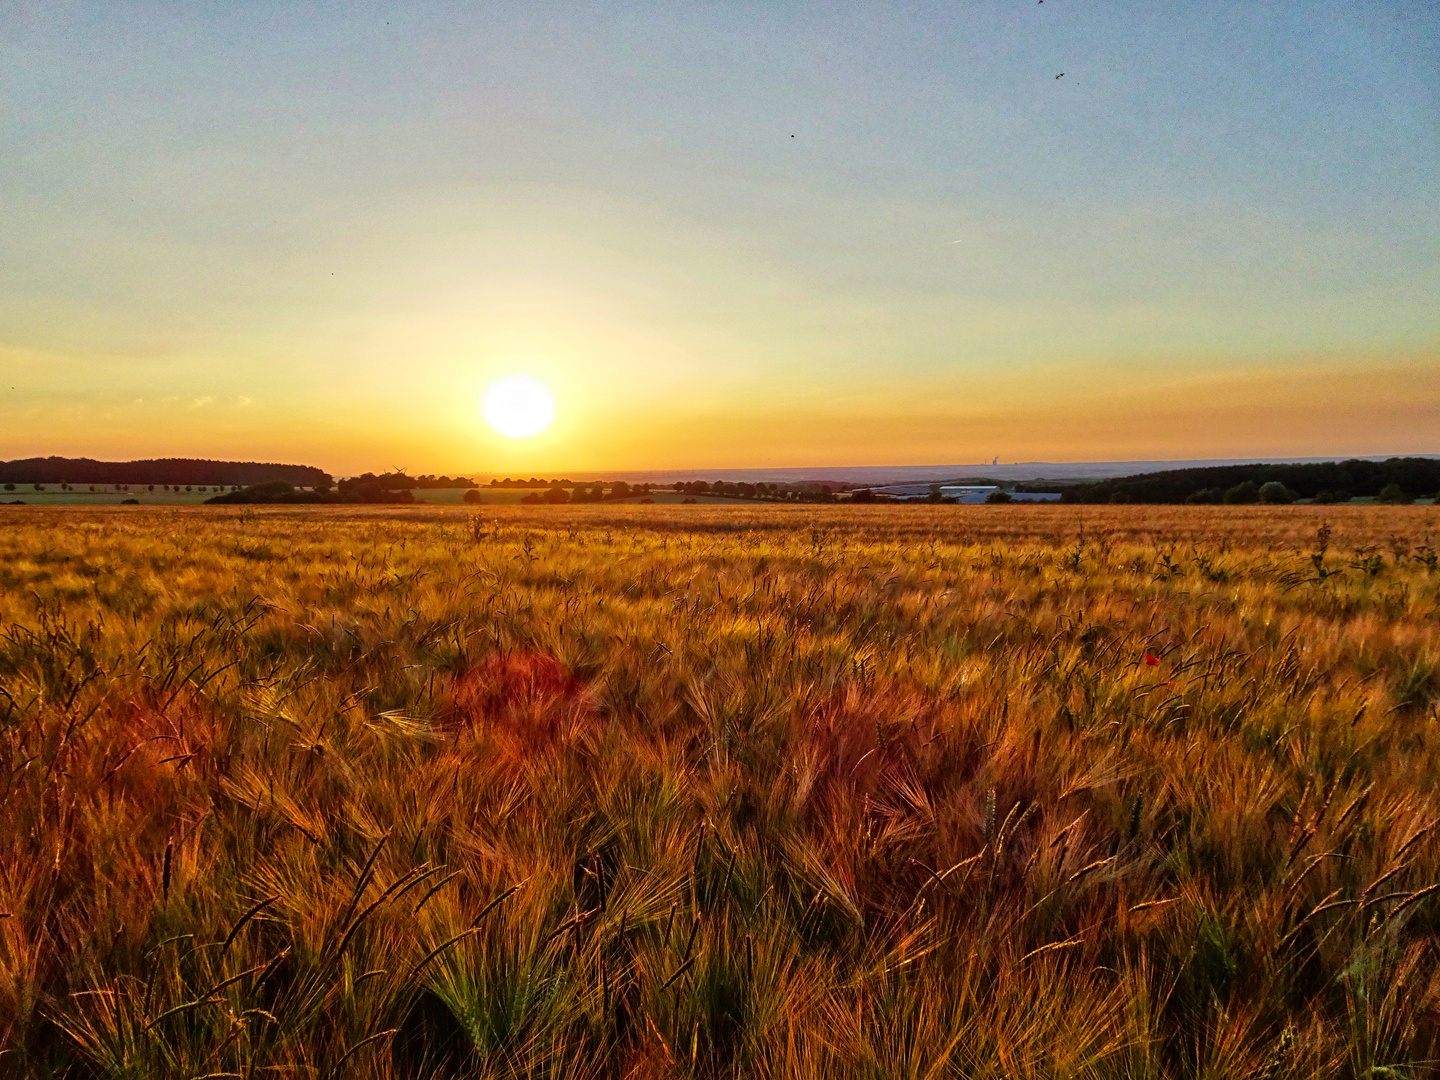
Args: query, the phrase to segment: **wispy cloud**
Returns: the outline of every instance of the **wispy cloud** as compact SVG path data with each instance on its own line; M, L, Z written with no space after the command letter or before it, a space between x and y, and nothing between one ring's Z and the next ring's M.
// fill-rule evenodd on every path
M188 408L197 409L208 407L216 401L215 395L209 394L193 399Z

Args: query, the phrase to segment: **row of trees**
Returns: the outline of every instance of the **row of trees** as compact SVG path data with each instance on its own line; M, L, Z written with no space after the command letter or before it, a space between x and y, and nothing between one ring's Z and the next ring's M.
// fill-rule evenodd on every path
M531 504L572 502L576 503L628 498L653 495L656 486L647 482L632 484L622 481L575 482L568 479L543 480L533 477L527 480L506 478L502 480L491 480L488 486L492 488L542 488L521 501ZM833 486L821 484L784 485L772 483L754 483L717 480L712 482L702 481L679 481L669 487L674 493L695 497L701 496L778 501L832 501ZM554 493L563 489L570 489L568 495Z
M208 491L221 492L227 490L226 485L184 485L152 484L144 485L146 490L153 493L159 487L161 491L188 492L196 491L203 493ZM96 493L104 486L115 492L131 492L132 484L118 483L107 485L88 485L88 492ZM76 486L65 481L53 486L64 493L77 490ZM31 485L35 492L47 492L47 485L38 482ZM2 486L6 492L13 492L18 487L14 482L7 482ZM239 485L230 485L228 490L235 491L239 490Z
M598 502L636 497L650 497L653 486L647 483L632 486L621 480L607 485L599 483L587 486L583 484L574 485L572 490L567 490L557 481L543 492L533 492L523 497L521 502L530 505Z
M395 489L376 482L372 474L368 474L372 479L348 478L340 482L338 491L325 484L306 489L298 488L283 481L277 481L255 485L210 498L206 504L407 504L416 501L409 488Z
M413 478L404 477L404 473L400 472L392 475L397 475L403 478L413 480L407 487L422 489L441 489L474 488L478 486L474 480L467 477L457 476L453 478L445 475L423 474Z
M836 492L844 490L843 485L814 482L786 485L775 483L756 483L721 481L708 482L700 481L676 483L673 490L689 495L790 502L815 502L826 503L834 501Z
M675 482L669 489L675 493L695 498L703 496L753 500L796 502L832 502L835 496L830 487L822 484L783 486L778 484L717 481L712 482L700 481ZM531 491L520 502L531 505L598 502L652 496L657 488L651 483L630 484L624 481L597 482L590 484L556 480L543 490ZM467 493L466 502L481 502L478 493ZM529 486L513 481L510 486ZM492 482L494 488L506 485Z
M786 498L795 489L783 487L779 484L718 481L710 483L703 481L678 482L673 485L673 491L690 495L704 495L748 499L777 499Z
M503 480L492 478L488 486L492 488L532 488L573 487L575 483L568 479L560 479L548 480L532 476L528 480L520 478L513 479L506 476Z

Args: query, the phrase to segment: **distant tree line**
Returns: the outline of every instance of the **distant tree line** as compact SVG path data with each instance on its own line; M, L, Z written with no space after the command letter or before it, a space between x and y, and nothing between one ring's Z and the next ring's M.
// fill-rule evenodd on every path
M176 458L139 460L127 462L107 462L90 459L52 456L0 462L0 483L56 485L184 485L214 487L246 486L281 480L295 486L310 486L331 482L331 476L318 468L302 465Z
M244 504L413 504L415 499L410 488L396 485L393 474L378 477L370 472L358 477L341 479L336 489L326 482L309 489L300 489L283 481L274 481L248 487L210 498L205 503L221 505Z
M409 482L398 486L416 489L449 489L474 488L478 486L472 478L457 476L453 478L443 475L426 474L411 478L402 474L388 474Z
M1236 465L1173 470L1104 480L1071 486L1061 494L1062 503L1131 503L1144 504L1211 503L1246 504L1292 502L1302 498L1324 503L1344 502L1357 497L1373 497L1385 502L1406 502L1440 493L1440 458L1398 457L1378 462L1359 460L1317 463Z
M700 481L678 482L672 486L674 491L692 496L704 496L769 501L802 502L832 502L835 491L844 489L845 485L810 482L795 484L733 482L718 480L711 482Z
M232 490L238 490L238 485L202 485L158 484L133 485L124 483L94 485L82 485L89 493L96 493L102 488L108 487L115 492L126 492L143 487L148 492L153 492L158 488L162 491L186 492L197 491L202 492L213 490L218 492L226 490L227 486ZM65 481L53 486L62 492L71 492L80 489L75 485ZM48 491L47 485L42 483L34 483L30 485L36 493ZM15 491L18 485L13 482L6 482L0 485L6 491Z
M836 490L843 490L845 486L818 482L789 485L722 481L679 481L665 489L648 482L605 481L575 482L567 479L541 480L513 480L508 478L489 482L492 488L533 488L520 502L530 505L591 503L638 498L649 499L660 489L691 497L682 501L691 501L700 497L789 502L832 502ZM466 501L480 501L478 492L467 493Z
M284 481L270 481L221 494L205 500L207 505L214 505L292 503L309 504L350 501L334 496L328 487L307 490L299 489Z
M418 489L473 488L478 486L470 478L441 476L430 474L413 477L402 471L393 471L388 473L378 474L367 472L354 477L342 478L336 486L342 494L352 493L359 490L395 492Z
M574 482L568 479L557 479L551 480L543 479L532 476L529 480L517 478L491 479L488 486L492 488L533 488L574 487Z
M530 505L598 502L636 497L648 498L652 491L652 485L646 483L631 485L624 481L602 482L591 484L574 484L570 481L553 481L544 492L532 492L521 499L521 503ZM566 489L567 482L572 484L571 490Z

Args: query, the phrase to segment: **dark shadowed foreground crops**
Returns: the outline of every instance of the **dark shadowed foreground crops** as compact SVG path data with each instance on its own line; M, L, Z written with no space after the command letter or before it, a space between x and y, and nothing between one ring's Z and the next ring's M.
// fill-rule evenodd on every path
M1440 629L1434 509L871 508L847 510L598 507L546 512L262 513L3 509L0 525L0 1073L81 1078L546 1076L1001 1077L1388 1077L1432 1075L1440 1004L1440 793Z

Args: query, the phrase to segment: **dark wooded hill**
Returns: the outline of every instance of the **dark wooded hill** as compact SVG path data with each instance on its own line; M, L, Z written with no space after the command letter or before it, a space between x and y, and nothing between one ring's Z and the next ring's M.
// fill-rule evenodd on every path
M1440 490L1440 459L1421 457L1396 457L1384 461L1352 460L1330 462L1283 464L1250 464L1171 470L1078 484L1063 491L1061 501L1071 503L1129 502L1134 503L1235 502L1256 501L1255 494L1265 483L1281 483L1295 497L1341 502L1356 497L1378 496L1392 485L1409 497L1430 497Z
M0 483L87 484L251 485L280 481L299 486L311 486L331 483L331 476L319 468L303 465L177 458L151 459L126 462L107 462L84 458L53 457L0 461Z

